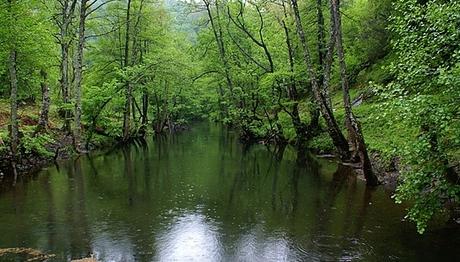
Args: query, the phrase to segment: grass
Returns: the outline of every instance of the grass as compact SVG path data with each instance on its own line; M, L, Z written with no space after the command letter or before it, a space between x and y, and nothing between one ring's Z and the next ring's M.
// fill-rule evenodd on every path
M375 96L365 100L358 106L353 106L353 112L360 122L367 146L370 153L378 154L383 161L388 162L399 155L398 150L410 140L413 140L417 134L417 129L402 121L394 121L399 117L389 114L382 114L382 104ZM345 125L344 127L345 114L343 104L343 99L341 89L330 94L334 110L334 114L345 135L346 135ZM331 140L325 131L312 140L308 145L314 150L321 153L334 151L334 147ZM354 88L350 90L350 95L352 101L367 91L367 86L361 84L359 88ZM322 125L325 126L324 122L321 118Z

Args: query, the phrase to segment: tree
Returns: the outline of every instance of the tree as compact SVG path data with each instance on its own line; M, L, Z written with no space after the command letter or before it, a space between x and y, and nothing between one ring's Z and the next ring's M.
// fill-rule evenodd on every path
M82 110L81 106L82 84L82 74L84 49L86 37L85 34L86 26L87 8L96 2L90 3L86 0L80 0L80 15L78 35L78 42L75 69L75 120L74 141L75 147L77 151L81 150L81 118Z
M398 188L395 196L398 203L405 201L413 203L406 217L415 222L420 233L424 232L430 219L443 212L450 214L448 206L458 205L460 194L460 180L454 164L458 156L460 129L459 107L460 93L460 33L458 29L460 25L459 1L428 1L424 3L414 0L396 1L394 5L396 13L391 17L391 32L396 35L393 40L393 49L398 56L388 68L396 78L380 93L384 102L382 112L394 112L399 121L416 129L416 135L407 139L398 151L402 158L403 163L409 167L401 175L401 184Z
M42 99L42 104L40 112L40 115L37 127L35 131L36 135L48 129L49 121L49 112L51 100L50 97L50 91L48 79L48 74L44 69L40 69L40 73L42 77L41 87Z
M76 6L78 1L76 0L57 0L57 13L53 17L56 25L58 26L59 32L56 38L57 42L60 46L60 79L61 93L63 101L63 108L62 113L64 120L64 124L63 129L69 134L71 134L71 123L70 125L71 117L69 108L70 100L69 63L69 53L73 39L74 41L72 23Z
M374 174L370 160L368 155L366 146L360 125L353 113L349 91L348 77L342 40L342 27L339 0L331 0L331 9L336 38L336 45L339 62L343 96L345 112L346 117L345 118L346 125L349 137L349 141L352 146L352 150L359 158L363 173L366 179L367 185L374 186L379 184L378 178Z
M131 130L131 123L130 116L131 118L132 96L132 86L129 80L126 83L126 89L125 93L126 99L124 111L123 124L123 139L125 142L129 138ZM124 60L123 67L125 68L129 66L129 56L130 34L130 26L131 22L130 18L131 10L131 0L128 0L127 4L126 15L126 27L124 47Z
M304 63L305 63L317 104L320 108L323 117L326 121L328 132L342 160L346 160L350 159L350 154L347 141L343 135L335 119L335 117L329 103L329 99L324 92L321 92L316 74L313 66L309 49L307 45L307 41L301 20L298 5L296 0L291 0L291 4L293 9L297 28L297 32L302 46ZM330 69L332 62L332 56L330 55L329 61L326 61L326 67L324 70L325 77L324 84L329 80ZM331 37L331 42L327 53L332 53L333 48L333 44L335 41L335 29L331 30L333 37ZM327 85L323 85L323 89L327 89Z
M8 58L9 71L10 89L11 87L10 104L10 128L11 152L13 156L13 159L17 157L18 151L18 145L19 141L18 132L18 91L17 68L17 55L16 42L17 44L16 35L16 30L15 21L17 21L16 5L16 1L10 0L8 2L7 8L9 16L8 15L9 37L10 42L9 49L9 60Z

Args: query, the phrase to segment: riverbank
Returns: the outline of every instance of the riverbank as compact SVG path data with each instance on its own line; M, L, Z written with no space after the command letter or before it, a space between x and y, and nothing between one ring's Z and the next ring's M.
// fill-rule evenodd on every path
M44 167L52 164L57 161L68 159L76 156L81 153L75 151L72 136L62 129L64 123L61 117L59 116L57 107L52 106L50 110L48 127L46 131L36 135L35 130L38 123L38 114L40 107L35 103L20 103L18 116L20 131L19 135L20 139L20 143L18 148L19 156L14 160L17 174L22 175L34 173ZM5 100L0 100L0 177L5 177L14 174L13 167L13 158L9 150L9 103ZM88 150L100 148L113 144L114 139L106 136L99 136L96 134Z
M398 123L392 121L397 117L389 114L381 115L383 105L374 94L371 86L367 86L358 86L352 89L350 93L354 104L354 111L361 124L374 169L380 180L385 186L392 190L396 188L401 163L400 151L408 139L417 135L417 129L402 122ZM19 108L19 115L21 135L21 142L20 146L21 156L17 164L17 169L20 174L30 173L54 162L78 155L73 146L72 137L62 131L63 121L59 115L57 107L51 106L50 113L49 128L47 133L35 137L34 133L35 127L38 121L37 117L40 109L37 104L28 104L22 103ZM11 157L8 153L8 135L9 105L7 100L0 101L0 139L5 142L0 145L0 170L1 174L11 173ZM334 147L326 131L323 131L308 143L308 149L320 156L334 154ZM108 135L112 132L94 132L90 149L112 146L116 140ZM286 113L281 112L278 117L283 129L283 135L289 143L295 143L295 132L289 117ZM339 123L344 123L344 113L341 92L332 92L332 101L335 115ZM308 104L302 102L299 107L300 114L303 120L308 122L309 116ZM356 173L360 175L360 170L355 168Z
M31 173L55 162L77 156L79 153L74 150L72 136L62 131L63 121L59 116L56 108L51 108L50 113L49 129L46 133L35 136L34 133L40 106L33 104L22 104L19 108L19 117L21 134L20 156L16 164L18 174L22 175ZM379 127L375 126L374 121L369 121L378 109L378 105L370 100L363 100L354 108L363 125L364 134L369 147L371 159L376 173L383 184L391 190L395 190L399 171L399 158L395 153L395 146L402 137L408 133L404 126L396 133L385 131L385 121L382 121ZM7 101L0 101L0 133L3 143L0 147L0 176L6 176L12 173L12 158L8 151L8 122L9 110ZM308 149L320 156L333 156L334 148L327 134L324 132L309 142ZM113 145L116 139L108 136L94 133L90 149L102 148ZM341 105L340 92L333 96L333 102L336 109L336 115L339 121L343 121L343 109ZM295 139L289 121L283 121L283 127L287 140L292 143ZM355 100L363 96L358 89L352 89L352 96ZM308 110L302 111L304 119L308 117ZM359 177L361 171L352 165ZM281 120L285 117L281 114Z
M68 159L100 149L109 149L122 144L131 142L135 140L141 140L146 136L153 135L153 131L146 131L143 136L132 137L126 142L123 141L119 132L113 130L114 126L96 126L94 131L91 135L90 141L84 141L84 151L78 153L75 149L73 135L63 130L64 121L59 114L59 107L52 105L49 112L49 121L47 131L36 134L36 130L40 108L39 104L32 102L19 104L18 110L19 134L18 157L14 159L10 153L9 136L9 127L10 115L9 102L6 100L0 100L0 182L6 177L14 177L15 172L18 176L32 174L44 167L51 165L56 162ZM163 127L165 132L180 132L189 129L188 125L184 123L175 123L170 122L173 131L169 131L168 127ZM105 119L110 123L117 123L116 127L121 126L120 120L114 117L110 119ZM83 127L83 140L88 140L87 129ZM16 170L13 169L13 162Z

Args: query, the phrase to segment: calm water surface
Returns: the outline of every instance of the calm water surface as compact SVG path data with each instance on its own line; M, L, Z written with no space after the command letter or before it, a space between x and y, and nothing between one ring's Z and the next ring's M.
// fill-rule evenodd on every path
M405 209L394 204L383 188L369 190L346 169L332 162L299 155L289 147L282 153L261 145L245 148L239 144L235 134L214 124L199 124L190 131L166 138L150 139L146 145L135 145L107 153L87 156L48 168L27 181L21 181L13 188L4 186L0 193L0 247L28 247L55 254L55 261L65 261L93 254L101 261L459 261L460 234L458 230L435 230L422 236L417 234L413 225L402 221Z

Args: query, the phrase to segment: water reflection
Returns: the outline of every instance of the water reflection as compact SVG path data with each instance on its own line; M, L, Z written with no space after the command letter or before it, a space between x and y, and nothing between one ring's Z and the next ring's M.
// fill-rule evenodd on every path
M155 261L220 261L222 252L217 232L218 228L213 221L209 219L205 216L199 213L190 213L186 212L174 218L170 225L162 232L156 241L159 251Z
M356 260L375 261L402 260L406 261L429 260L455 260L459 255L455 248L460 244L457 229L429 232L420 238L412 224L401 222L405 210L395 205L383 189L369 190L347 168L325 160L319 160L307 153L298 153L290 147L277 148L260 145L243 148L234 133L218 126L205 124L175 136L162 136L103 154L95 154L62 163L26 180L18 181L16 188L0 187L0 247L29 247L56 254L55 261L65 261L94 254L100 261L345 261Z

